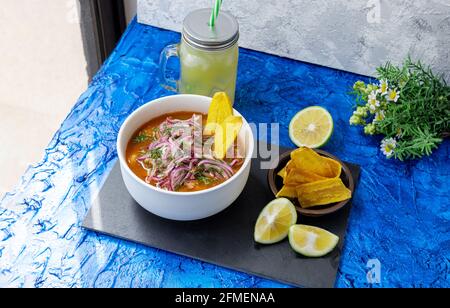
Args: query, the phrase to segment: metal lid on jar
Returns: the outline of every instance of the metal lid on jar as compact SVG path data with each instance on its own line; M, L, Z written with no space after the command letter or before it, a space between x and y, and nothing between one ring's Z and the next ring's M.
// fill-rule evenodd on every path
M189 44L197 48L209 50L219 50L228 48L234 45L239 40L239 25L236 19L229 13L221 11L215 23L215 27L210 27L209 23L211 15L211 9L201 9L192 12L185 18L183 26L183 39Z

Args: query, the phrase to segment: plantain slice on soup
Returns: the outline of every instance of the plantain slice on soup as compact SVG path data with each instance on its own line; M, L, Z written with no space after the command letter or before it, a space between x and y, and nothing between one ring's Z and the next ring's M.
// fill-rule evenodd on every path
M231 101L228 96L225 92L219 92L214 95L208 113L207 122L204 129L204 135L213 135L216 131L216 127L220 125L224 122L226 118L233 115L233 110L232 106Z
M218 126L216 127L215 136L214 148L215 158L223 160L227 155L228 150L233 146L242 127L243 123L242 117L234 116L229 116Z

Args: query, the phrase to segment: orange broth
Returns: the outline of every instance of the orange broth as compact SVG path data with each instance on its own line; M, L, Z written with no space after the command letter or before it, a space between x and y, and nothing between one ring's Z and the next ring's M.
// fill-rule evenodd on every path
M166 114L153 119L146 123L137 130L128 143L126 153L126 159L129 167L138 177L152 186L156 186L155 182L146 180L147 178L148 172L141 164L138 160L148 149L149 147L155 140L151 138L146 138L146 136L152 136L155 129L159 128L162 123L166 121L167 118L171 117L172 119L187 120L193 117L194 113L202 116L202 129L205 125L207 120L207 116L208 115L190 112L176 112L174 113ZM228 180L229 179L215 178L205 182L197 179L189 181L176 189L177 192L192 192L204 190L214 187ZM231 167L233 171L233 176L238 172L242 165L243 159L239 158L237 163ZM227 158L224 161L229 164L234 160ZM237 147L235 143L235 148Z

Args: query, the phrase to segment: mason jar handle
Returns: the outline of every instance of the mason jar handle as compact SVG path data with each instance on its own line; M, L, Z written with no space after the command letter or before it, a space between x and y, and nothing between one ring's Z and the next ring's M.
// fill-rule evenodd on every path
M161 53L160 58L159 68L160 70L160 81L162 86L166 89L174 92L178 92L178 80L175 79L171 77L167 77L166 74L166 69L168 61L171 57L179 57L179 44L172 44L174 45L169 45L165 47Z

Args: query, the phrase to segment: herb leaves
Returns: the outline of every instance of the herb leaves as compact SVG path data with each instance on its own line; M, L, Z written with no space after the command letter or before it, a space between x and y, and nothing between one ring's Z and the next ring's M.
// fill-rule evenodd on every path
M133 138L132 142L135 144L137 144L145 142L152 140L152 138L144 132L142 130L137 136Z
M429 67L425 67L420 61L414 62L408 57L403 66L399 67L389 63L377 69L379 81L387 80L390 87L398 89L400 93L400 98L398 102L389 104L386 109L382 120L376 122L375 133L383 135L387 138L393 138L397 141L393 156L400 160L414 159L429 155L437 148L450 131L450 88L446 83L443 77L435 75ZM355 94L359 104L368 101L368 93L365 88L355 85Z

